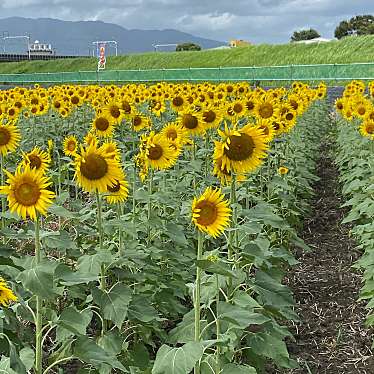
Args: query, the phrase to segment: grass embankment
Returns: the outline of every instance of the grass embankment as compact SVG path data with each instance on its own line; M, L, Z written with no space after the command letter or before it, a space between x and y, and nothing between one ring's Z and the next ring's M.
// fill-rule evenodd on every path
M108 57L107 62L107 70L143 69L168 68L250 66L266 66L296 64L315 64L369 62L374 62L374 36L365 36L363 37L350 37L340 41L333 41L328 43L312 44L255 45L233 49L219 50L208 50L197 52L152 52L141 54L134 54L126 56ZM97 58L85 58L83 59L74 59L9 63L0 63L0 73L23 73L46 72L77 71L91 71L96 69Z

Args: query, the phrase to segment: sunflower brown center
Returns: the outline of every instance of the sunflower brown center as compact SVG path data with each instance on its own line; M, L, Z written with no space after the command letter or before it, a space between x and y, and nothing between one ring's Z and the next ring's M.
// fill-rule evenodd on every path
M100 117L96 119L95 123L95 127L100 131L106 131L110 125L108 119L107 119L103 117Z
M247 101L246 104L246 106L249 111L254 109L254 102L252 101Z
M290 105L292 106L294 110L298 110L297 109L299 105L296 101L296 100L291 99L290 101Z
M118 107L114 105L110 107L110 113L113 118L118 119L120 116L120 111Z
M263 103L259 108L259 115L263 118L269 118L273 115L274 109L273 111L273 106L269 103Z
M67 145L67 149L70 151L74 151L76 147L75 141L71 140L72 141L69 141Z
M3 146L8 144L11 138L11 136L9 130L5 128L0 128L0 146Z
M374 125L373 123L369 123L366 127L366 132L369 134L373 134L374 132Z
M169 129L166 134L167 138L172 139L170 140L174 140L177 139L178 135L177 136L177 131L174 129Z
M293 120L294 116L292 113L287 113L286 116L286 120L289 121Z
M33 98L32 100L31 98L31 104L33 105L37 105L39 101L38 100L37 98Z
M162 157L163 153L163 150L161 146L157 144L156 144L150 148L149 151L148 158L152 160L158 160Z
M56 109L59 109L61 107L61 103L59 101L55 101L57 102L53 102L55 103L53 104Z
M255 148L255 145L253 141L252 137L246 134L241 134L240 136L236 135L229 136L230 144L228 144L228 149L225 148L224 152L227 157L231 160L236 161L241 161L245 160L252 155Z
M361 106L358 108L358 114L363 115L364 115L366 111L365 107Z
M183 100L180 96L176 96L178 97L173 98L172 102L174 106L178 107L183 105L184 101Z
M135 116L133 119L133 126L136 127L140 126L142 123L142 118L139 116Z
M233 111L236 113L241 113L243 109L243 108L242 104L238 103L235 103L233 107Z
M90 180L97 180L103 178L107 173L108 169L108 165L104 157L95 154L91 154L86 156L80 167L80 170L83 176Z
M115 193L119 191L121 186L119 181L117 180L115 184L111 186L107 186L107 188L108 192L113 193Z
M11 117L12 116L15 114L15 111L12 107L11 109L9 109L8 113Z
M72 104L77 105L79 102L79 98L77 96L73 96L71 99Z
M216 117L216 113L214 111L210 110L203 113L204 122L205 121L207 123L211 123L215 121Z
M122 100L122 108L127 114L131 112L131 106L128 102L124 100L123 102Z
M31 181L27 181L29 182L24 182L17 186L14 191L14 195L17 202L22 205L27 206L35 205L37 202L40 196L41 195L40 190L37 184Z
M263 134L265 135L269 135L269 128L266 126L260 126L260 129L263 130Z
M186 114L183 116L182 125L186 128L191 129L195 129L198 125L198 119L194 116L190 114Z
M218 215L218 211L216 206L214 203L207 201L204 200L196 205L196 209L200 209L199 216L197 219L198 224L202 225L203 226L208 226L212 224L216 221Z
M35 155L30 155L28 156L30 167L30 168L34 168L38 170L41 166L42 165L42 161L39 156Z

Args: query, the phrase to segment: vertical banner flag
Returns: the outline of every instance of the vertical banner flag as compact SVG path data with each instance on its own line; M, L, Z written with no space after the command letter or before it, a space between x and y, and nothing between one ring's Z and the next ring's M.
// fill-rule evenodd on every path
M99 45L99 49L98 64L98 70L104 70L105 68L106 61L105 52L105 43L103 43Z

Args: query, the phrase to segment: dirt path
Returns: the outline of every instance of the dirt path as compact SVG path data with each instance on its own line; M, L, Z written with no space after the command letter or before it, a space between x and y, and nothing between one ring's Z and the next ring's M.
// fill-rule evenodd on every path
M321 179L315 186L316 195L313 202L314 210L313 216L306 222L303 237L313 251L298 258L300 264L289 273L287 280L295 295L297 303L297 311L302 322L292 327L296 342L289 345L290 354L300 362L300 369L288 371L287 373L327 374L353 373L362 374L374 374L374 359L371 351L372 335L363 325L366 314L363 304L357 304L361 275L353 271L351 266L361 255L355 248L355 244L349 237L349 228L345 225L340 225L345 213L339 208L342 204L337 178L338 172L329 155L331 144L323 144L321 151L321 159L318 166L318 174Z

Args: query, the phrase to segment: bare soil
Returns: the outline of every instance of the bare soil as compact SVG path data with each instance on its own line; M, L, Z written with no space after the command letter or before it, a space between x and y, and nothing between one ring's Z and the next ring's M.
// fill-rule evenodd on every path
M312 252L299 254L298 259L301 263L289 272L286 281L293 291L297 302L297 311L300 317L301 323L290 326L296 341L287 343L291 356L298 360L301 368L285 371L271 370L267 373L308 374L374 374L374 359L371 349L373 332L365 328L364 323L367 312L364 308L365 304L357 301L361 284L361 274L351 267L361 254L349 234L349 226L340 224L346 212L340 208L343 202L337 178L338 172L329 155L332 144L324 143L321 148L321 157L318 167L319 180L314 186L316 195L313 202L314 214L305 224L303 239L312 248Z

